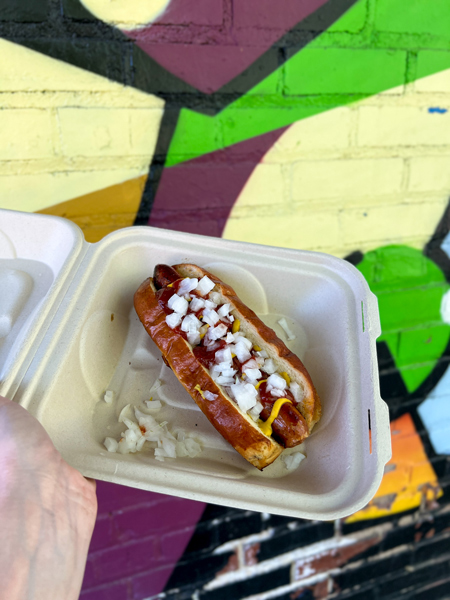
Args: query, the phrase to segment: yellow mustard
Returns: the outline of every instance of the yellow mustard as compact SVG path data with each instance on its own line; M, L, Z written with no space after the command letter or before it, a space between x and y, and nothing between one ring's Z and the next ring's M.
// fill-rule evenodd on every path
M199 384L197 384L194 388L194 390L198 391L202 398L205 399L205 396L202 389L201 388Z
M272 435L272 424L279 414L281 408L284 404L288 402L292 404L291 400L287 398L278 398L274 404L270 415L268 419L264 422L259 422L260 429L264 434L268 436Z

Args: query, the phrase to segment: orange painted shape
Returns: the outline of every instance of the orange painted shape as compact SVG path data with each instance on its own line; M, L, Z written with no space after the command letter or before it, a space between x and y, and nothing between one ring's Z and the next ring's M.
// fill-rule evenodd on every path
M386 466L385 473L380 486L375 496L366 507L348 518L346 522L350 522L380 517L393 513L398 513L433 502L442 495L442 491L439 487L437 477L429 461L410 414L406 414L391 423L392 458Z
M147 174L139 177L60 203L40 211L38 213L60 216L71 220L81 227L87 241L93 243L98 241L108 234L118 229L133 225L141 200L146 181Z

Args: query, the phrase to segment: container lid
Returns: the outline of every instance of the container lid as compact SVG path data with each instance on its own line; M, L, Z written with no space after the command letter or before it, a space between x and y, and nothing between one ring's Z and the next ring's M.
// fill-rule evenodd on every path
M76 265L88 245L81 231L75 224L62 218L4 210L0 211L0 393L9 397L13 396L31 360L33 352L45 332L46 322L62 298L69 282L71 273L76 269Z

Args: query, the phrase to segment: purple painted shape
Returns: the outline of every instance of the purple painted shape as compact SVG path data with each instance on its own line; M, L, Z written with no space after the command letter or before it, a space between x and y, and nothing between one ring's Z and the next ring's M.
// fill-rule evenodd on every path
M242 72L297 23L325 4L328 0L279 0L275 2L268 0L234 0L233 10L225 3L223 16L219 18L219 0L172 0L167 12L152 24L139 30L124 32L144 51L166 69L189 84L206 93L212 93Z
M217 237L221 236L232 208L240 193L255 167L266 153L287 128L285 127L239 143L229 147L165 169L161 178L149 222L151 226Z
M176 564L183 553L202 514L206 505L203 503L140 490L100 481L97 482L98 516L89 552L81 596L81 600L130 600L132 588L138 590L142 597L149 597L162 591ZM169 553L163 553L160 539L171 532L181 534L174 537Z
M113 516L115 533L118 541L123 542L131 540L138 540L145 536L156 535L161 535L169 531L178 531L193 524L195 525L203 513L205 507L205 503L190 501L178 498L166 497L165 501L155 505L150 506L142 505L123 512L119 512ZM167 518L169 514L171 518Z
M132 584L132 600L143 600L144 598L148 598L159 593L163 590L172 573L172 569L162 568L150 572L138 577L134 578Z
M80 600L131 600L131 588L132 584L129 582L118 582L120 583L110 584L106 586L97 587L86 591L81 591Z

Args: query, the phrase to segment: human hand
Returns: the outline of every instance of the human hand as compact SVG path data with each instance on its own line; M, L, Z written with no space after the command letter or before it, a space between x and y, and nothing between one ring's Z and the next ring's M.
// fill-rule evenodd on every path
M63 460L40 423L22 407L0 396L0 529L2 536L0 547L0 597L10 600L78 600L86 563L87 553L95 522L97 507L94 481L87 480Z

